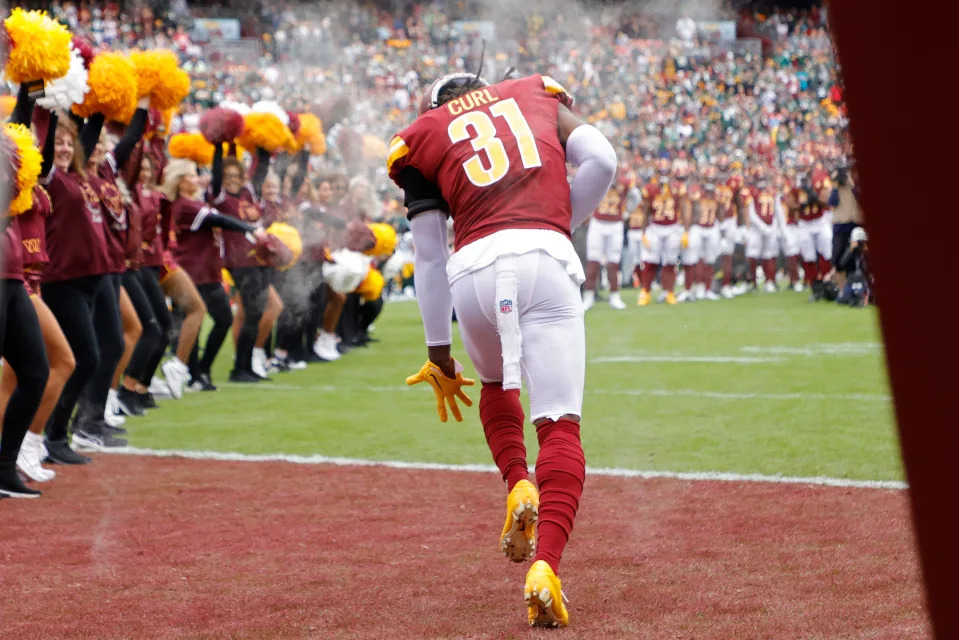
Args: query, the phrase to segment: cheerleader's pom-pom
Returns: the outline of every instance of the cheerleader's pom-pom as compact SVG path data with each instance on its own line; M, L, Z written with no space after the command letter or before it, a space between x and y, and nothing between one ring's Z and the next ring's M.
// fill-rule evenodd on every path
M26 11L20 8L15 8L4 22L10 43L5 70L7 79L15 83L21 83L38 80L53 80L66 74L70 66L70 48L71 34L64 26L52 19L43 11Z
M202 167L211 166L214 153L214 147L201 133L181 133L171 136L168 145L169 152L172 157L186 159L191 161Z
M221 107L217 107L208 110L200 117L199 128L206 140L215 145L233 141L242 135L244 127L244 118L240 113L234 110Z
M289 126L289 113L274 101L263 100L253 104L251 108L251 112L256 113L268 113L272 114L278 118L285 128Z
M165 74L160 83L156 86L152 95L152 100L155 105L162 110L172 109L178 106L189 94L191 87L191 81L189 75L184 71L178 67L170 69L169 73Z
M8 95L0 96L0 119L7 119L12 113L17 101L15 96Z
M96 54L95 50L91 43L81 36L74 35L72 39L73 46L81 55L85 67L88 71Z
M33 189L37 182L41 170L42 156L34 141L33 135L29 128L21 124L7 123L4 126L5 137L9 138L15 149L17 171L15 181L11 181L14 188L11 193L10 214L15 216L27 211L32 205Z
M74 43L70 44L71 57L70 68L64 76L47 83L44 92L44 96L37 100L38 105L48 110L60 109L66 111L70 109L74 104L82 103L90 88L88 83L89 75L81 52Z
M309 113L302 113L298 115L299 125L299 130L295 133L297 142L300 147L309 146L312 155L321 155L325 153L326 149L326 141L321 120L316 115Z
M74 112L82 117L88 117L95 113L102 113L106 119L129 123L136 108L137 94L136 70L134 64L123 54L112 52L102 52L95 57L90 67L88 82L90 90L82 104L78 104L73 107Z
M291 144L292 135L289 130L282 122L279 117L272 113L252 112L244 118L244 130L241 136L237 139L237 143L248 149L262 148L271 153L280 149L286 148Z

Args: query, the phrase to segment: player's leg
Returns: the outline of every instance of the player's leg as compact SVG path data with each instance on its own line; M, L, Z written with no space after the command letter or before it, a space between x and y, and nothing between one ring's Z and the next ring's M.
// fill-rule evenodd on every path
M628 245L632 255L633 263L633 272L632 276L635 289L640 289L640 285L644 259L643 250L643 231L640 229L631 229L628 233Z
M720 293L722 297L727 298L733 297L732 285L733 267L733 257L736 242L735 235L737 232L736 222L734 218L724 220L720 224L721 239L720 258L720 268L722 272L722 279Z
M703 288L703 297L708 300L716 300L720 297L712 291L713 282L714 266L719 256L722 241L719 227L715 225L707 229L703 235L701 271L700 277Z
M677 299L674 291L676 280L676 270L680 252L683 230L679 225L673 225L667 229L662 242L662 263L663 267L661 276L667 304L677 304Z
M816 255L816 245L812 227L802 223L799 224L797 232L799 251L804 272L806 286L811 286L816 279L817 272Z
M568 624L568 615L562 602L561 585L557 576L563 554L573 528L585 480L585 458L580 438L580 425L585 373L585 333L582 313L576 294L577 288L563 265L548 255L537 252L519 257L530 264L519 272L535 278L529 299L521 302L522 365L524 378L530 391L531 418L536 426L540 449L536 464L536 477L540 492L537 550L534 563L527 576L525 593L532 625Z
M760 257L763 246L763 236L762 229L754 223L746 229L746 239L745 254L747 261L747 282L754 284L755 275L760 262Z
M650 224L645 231L645 238L643 242L643 266L640 278L641 289L638 304L642 306L650 303L650 290L662 257L663 239L663 229L660 225Z
M493 459L507 487L507 515L500 541L500 548L510 560L520 562L526 560L535 548L535 528L539 499L534 486L530 483L524 437L525 416L520 399L520 389L503 389L503 357L497 318L501 306L496 291L496 265L494 264L467 275L453 283L451 290L459 328L466 352L478 373L482 386L480 394L479 412L485 436ZM511 302L510 312L518 315L518 302L514 298ZM577 304L582 307L577 290Z
M762 267L766 282L765 289L768 293L777 291L776 282L776 259L778 255L778 244L775 230L772 228L763 229L762 247L760 257L762 261Z
M685 279L684 288L678 297L678 301L683 302L695 299L698 287L703 237L703 228L697 225L693 225L688 232L688 244L681 255Z
M786 267L786 272L790 282L790 286L797 291L801 291L803 286L800 280L799 267L799 250L797 224L785 225L779 238L780 244L780 248L784 256Z
M587 257L586 272L586 280L583 293L583 303L587 310L592 307L595 302L595 297L599 284L601 264L604 258L604 241L603 224L595 220L591 220L588 225L586 239L586 253Z
M816 237L816 251L818 255L818 265L819 279L824 279L831 270L833 266L830 259L832 257L833 245L833 226L825 216L818 221L818 233Z
M626 309L626 305L622 301L619 290L620 286L620 263L623 258L624 240L623 242L624 227L622 223L612 223L605 240L605 255L607 274L609 282L610 291L609 306L618 310Z

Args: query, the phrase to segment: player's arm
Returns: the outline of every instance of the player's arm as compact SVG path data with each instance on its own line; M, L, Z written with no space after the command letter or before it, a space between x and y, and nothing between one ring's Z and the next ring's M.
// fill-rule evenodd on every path
M448 206L438 188L428 180L415 167L408 166L397 176L397 182L403 187L414 248L414 283L423 323L430 361L440 367L444 374L451 378L455 377L454 364L451 353L453 305L446 270L449 256L447 222Z
M597 209L613 182L617 166L617 159L614 149L599 130L574 116L565 105L560 103L558 113L558 131L559 139L566 151L567 162L579 168L570 186L570 196L572 211L571 230L576 228Z

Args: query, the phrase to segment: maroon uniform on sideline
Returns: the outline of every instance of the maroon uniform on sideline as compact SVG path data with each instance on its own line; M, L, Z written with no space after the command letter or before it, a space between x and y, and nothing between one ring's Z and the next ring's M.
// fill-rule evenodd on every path
M170 215L176 230L176 242L172 248L172 254L179 266L183 268L195 284L221 283L222 279L221 271L223 267L222 246L219 229L205 228L200 227L208 206L201 202L181 197L172 204Z
M775 211L776 193L772 188L759 189L751 186L748 190L748 197L753 203L756 214L761 221L767 225L772 225L775 220Z
M33 192L33 206L18 217L23 253L23 262L25 282L28 292L32 295L39 294L40 284L44 267L49 260L46 250L46 243L45 232L46 220L52 210L49 194L39 185L35 185Z
M256 195L251 184L245 184L238 196L229 195L225 190L214 200L213 204L220 213L254 225L260 221L261 211ZM262 266L261 262L256 259L254 252L255 246L248 241L244 234L236 233L226 233L223 237L224 249L224 257L223 262L227 269Z
M571 103L563 88L544 76L535 75L519 79L509 80L468 93L426 113L392 139L387 162L390 176L396 182L405 167L413 167L440 189L454 220L454 246L458 249L471 242L505 229L543 229L556 231L570 238L571 211L565 152L556 133L559 105ZM455 143L472 139L472 145ZM511 172L510 167L525 168Z
M670 182L662 186L658 183L653 182L643 187L642 194L644 202L648 202L651 211L650 218L650 223L666 226L674 225L680 222L683 200L686 196L686 187L681 183Z
M618 222L623 221L629 193L631 186L631 181L625 177L621 177L614 183L593 215L592 218L596 220L608 222Z
M78 175L54 168L44 183L52 202L54 213L46 220L46 248L50 259L43 273L43 282L55 282L108 273L110 265L105 236L104 216L98 192Z

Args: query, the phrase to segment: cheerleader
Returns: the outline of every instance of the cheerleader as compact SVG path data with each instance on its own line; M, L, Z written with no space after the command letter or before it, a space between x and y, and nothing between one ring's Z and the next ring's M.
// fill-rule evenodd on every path
M222 285L221 229L227 231L230 235L259 233L254 226L221 213L201 200L196 165L189 160L175 159L168 164L164 171L163 193L170 202L170 217L176 232L174 258L193 281L214 323L207 337L202 357L199 357L199 345L195 343L188 361L192 385L201 390L215 391L210 372L223 341L230 329L233 318L228 296Z

